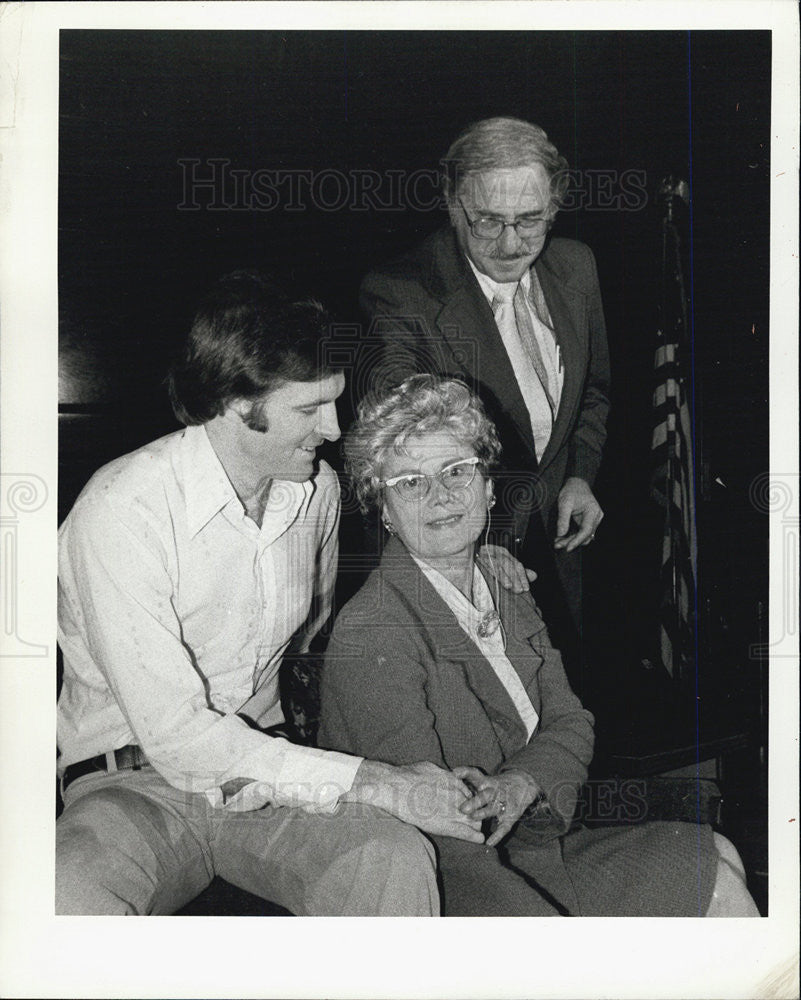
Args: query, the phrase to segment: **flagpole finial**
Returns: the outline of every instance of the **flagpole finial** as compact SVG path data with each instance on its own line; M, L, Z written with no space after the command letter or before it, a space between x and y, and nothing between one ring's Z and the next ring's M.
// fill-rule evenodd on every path
M658 189L658 199L663 204L668 222L673 222L673 218L675 199L680 199L689 207L689 186L687 181L672 174L664 176Z
M685 204L689 204L689 186L687 181L674 175L670 174L664 177L661 181L658 194L662 198L666 198L679 197Z

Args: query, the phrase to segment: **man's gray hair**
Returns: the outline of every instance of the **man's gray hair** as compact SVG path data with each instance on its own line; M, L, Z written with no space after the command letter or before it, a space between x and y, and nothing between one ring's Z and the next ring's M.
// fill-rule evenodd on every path
M347 469L351 476L361 508L365 512L379 505L381 469L390 453L403 454L407 440L424 434L446 431L461 443L472 448L485 470L489 470L498 460L501 450L495 426L487 416L482 403L461 380L443 378L429 374L417 374L409 377L398 386L377 394L368 395L359 405L357 418L346 438L344 447Z
M464 191L465 182L475 175L489 171L541 164L544 168L550 181L551 202L548 214L555 214L564 200L569 183L568 162L558 151L541 127L519 119L507 117L492 117L469 125L453 143L442 160L442 179L445 196L450 203Z

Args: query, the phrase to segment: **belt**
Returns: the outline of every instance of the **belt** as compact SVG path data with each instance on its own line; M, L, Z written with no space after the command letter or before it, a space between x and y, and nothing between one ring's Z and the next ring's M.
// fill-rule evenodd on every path
M138 745L127 745L114 751L71 764L65 770L61 781L62 794L72 782L78 778L96 771L105 772L113 772L117 770L138 770L148 764L147 757Z

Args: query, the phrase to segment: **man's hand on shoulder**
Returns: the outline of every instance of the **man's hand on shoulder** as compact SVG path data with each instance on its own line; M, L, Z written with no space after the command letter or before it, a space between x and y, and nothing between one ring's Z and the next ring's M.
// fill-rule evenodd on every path
M505 589L520 593L528 592L530 585L537 579L537 573L532 569L527 568L506 549L502 546L493 544L483 544L478 551L477 558L480 568L490 573Z
M395 766L365 759L360 766L350 790L340 798L344 801L357 801L377 807L430 834L447 836L478 843L484 843L480 822L461 812L459 806L470 796L470 791L460 778L430 762L421 762L409 765Z
M585 546L593 540L595 532L604 515L588 483L584 479L577 477L570 477L565 482L559 494L557 504L557 526L554 547L569 552L580 546ZM578 527L569 533L572 520Z

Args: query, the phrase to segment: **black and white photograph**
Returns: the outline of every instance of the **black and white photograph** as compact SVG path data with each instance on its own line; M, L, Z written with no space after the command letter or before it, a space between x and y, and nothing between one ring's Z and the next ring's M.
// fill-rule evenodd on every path
M788 4L701 4L670 17L659 4L562 4L7 4L4 33L2 244L3 817L3 878L4 994L26 996L794 997L798 995L797 12ZM411 922L320 918L415 917ZM160 918L120 926L118 915Z

